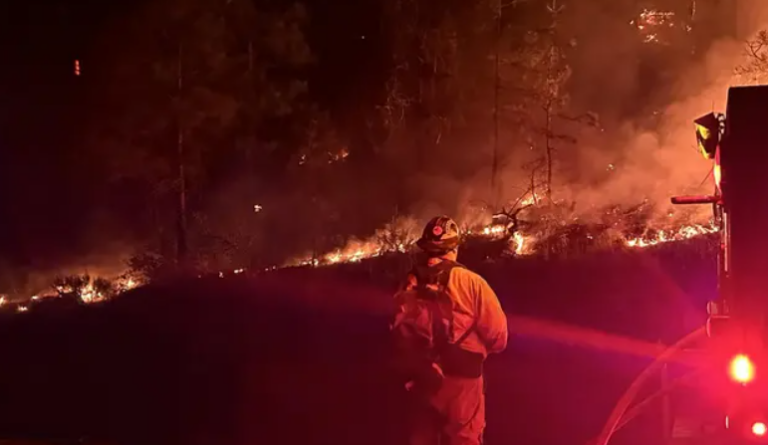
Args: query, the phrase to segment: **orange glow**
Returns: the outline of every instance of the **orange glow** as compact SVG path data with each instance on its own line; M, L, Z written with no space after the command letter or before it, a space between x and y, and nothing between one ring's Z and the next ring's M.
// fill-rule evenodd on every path
M753 362L746 356L740 354L733 358L730 365L730 374L733 379L734 380L740 383L745 384L753 380L755 371Z
M713 170L713 174L718 191L721 187L722 173L720 162L720 149L718 148L715 154L715 160Z
M388 252L406 252L415 242L419 235L418 229L416 225L408 229L388 227L382 230L375 236L367 240L352 240L344 247L318 256L314 255L306 255L292 259L282 266L274 266L265 270L282 267L309 266L316 267L341 263L355 263L366 259L380 256ZM711 221L707 224L688 224L662 230L650 231L640 236L624 239L623 244L630 248L645 248L671 242L682 241L709 234L718 233L719 227ZM527 233L515 232L510 241L511 250L516 254L522 256L536 253L537 236L533 233ZM507 226L500 224L490 224L472 227L465 230L466 235L489 238L500 238L507 235ZM390 237L399 233L396 240ZM390 239L383 243L382 239Z
M761 422L755 422L752 426L752 433L757 436L764 436L768 430L765 423Z
M719 164L715 164L713 168L713 174L717 188L720 189L721 181L722 177L721 174L721 168Z
M74 67L74 72L76 76L79 76L80 74L80 64L79 60L75 60Z

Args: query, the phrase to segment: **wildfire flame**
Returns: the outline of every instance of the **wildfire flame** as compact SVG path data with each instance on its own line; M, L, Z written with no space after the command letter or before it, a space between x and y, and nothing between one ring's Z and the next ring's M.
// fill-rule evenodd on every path
M652 236L644 236L626 240L627 247L636 247L641 248L653 246L674 241L681 241L693 238L702 235L714 233L718 232L719 228L715 225L711 223L710 225L687 225L674 230L661 230Z
M516 244L515 249L515 254L520 255L526 255L526 249L528 244L526 241L526 237L518 232L514 233L514 240Z
M287 267L308 266L315 267L345 263L355 263L366 259L378 257L388 253L404 253L412 249L421 234L421 223L411 218L394 220L367 240L354 240L342 248L320 255L308 255L289 262L282 266L266 267L263 271L268 272ZM476 238L492 240L508 240L508 251L517 256L524 256L536 254L538 242L546 240L548 235L526 231L525 227L520 228L515 224L502 224L496 222L489 224L464 225L462 230L465 235ZM112 281L91 280L83 284L56 286L55 293L41 294L31 297L32 303L42 298L53 298L68 294L76 294L84 304L97 303L142 285L139 280L126 274ZM707 224L685 224L672 229L655 230L649 229L641 236L621 239L626 248L645 248L676 241L681 241L718 232L719 228L713 222ZM541 201L534 194L517 203L517 209L522 210L537 206ZM239 268L234 270L218 272L218 277L222 278L232 275L242 275L248 271L244 268ZM16 307L17 312L26 312L32 307L26 303ZM0 308L8 303L6 296L0 294Z
M104 288L100 288L96 284L96 280L91 280L83 286L78 289L68 285L54 287L59 295L70 294L77 294L83 303L89 304L101 302L107 300L112 294L116 295L135 288L140 285L139 281L133 277L123 276L108 284L111 289ZM32 299L35 300L34 296Z
M354 263L365 259L377 257L387 253L402 252L408 251L415 243L415 239L406 243L402 243L392 247L383 246L375 240L364 242L357 241L351 245L324 255L296 260L288 263L286 267L297 266L312 266L331 265L341 263ZM684 225L674 229L658 230L649 230L643 236L623 239L623 244L629 248L644 248L675 241L682 241L699 236L718 232L718 227L713 223L707 224L696 224ZM537 240L535 235L517 231L512 234L510 241L510 249L516 256L524 256L536 253L534 247ZM491 239L505 237L508 229L506 225L499 224L493 224L465 231L467 235Z
M341 263L352 263L389 253L406 252L411 249L420 235L421 224L411 218L400 221L393 221L369 240L364 241L356 240L337 250L321 255L307 255L289 262L282 267L331 265ZM519 257L536 253L537 238L541 234L529 233L512 225L495 222L490 224L474 224L464 225L463 231L466 236L493 239L509 238L509 250ZM644 248L674 241L681 241L703 235L714 233L720 229L711 221L709 224L686 224L662 230L648 230L641 236L623 239L623 244L629 248ZM535 208L544 201L534 193L529 193L513 205L514 217L521 211L531 208ZM675 14L659 13L648 11L640 17L646 22L656 25L668 24ZM265 269L265 271L277 269L273 267Z

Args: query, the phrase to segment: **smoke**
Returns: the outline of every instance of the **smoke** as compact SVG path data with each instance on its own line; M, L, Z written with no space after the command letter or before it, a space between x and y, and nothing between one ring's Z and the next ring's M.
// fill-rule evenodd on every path
M558 142L557 163L553 187L556 199L573 203L580 217L599 216L607 206L649 204L655 208L660 226L684 217L689 222L704 222L712 211L707 205L689 209L671 208L669 198L681 194L707 194L712 192L711 163L697 153L692 120L710 111L724 111L728 87L740 83L733 73L736 66L744 62L744 40L768 23L768 8L758 0L741 0L738 5L735 32L726 25L710 27L711 21L702 20L696 30L686 33L680 25L670 31L669 46L662 40L645 42L637 26L630 23L641 11L628 12L637 1L599 0L569 3L568 20L562 27L575 36L569 59L573 73L569 86L572 103L566 114L578 116L592 111L600 117L598 128L563 122L557 130L576 138L576 143ZM259 198L267 210L259 217L275 219L261 228L266 242L278 239L281 250L300 250L310 237L316 251L325 232L380 236L372 231L374 225L384 226L390 214L409 215L393 223L399 230L383 230L387 233L402 232L402 239L412 239L420 223L437 214L449 214L466 227L490 223L490 209L514 202L529 190L530 174L522 165L531 157L527 141L515 140L515 129L501 128L503 160L498 180L491 186L492 120L493 89L489 80L476 88L486 92L482 106L462 111L472 123L463 133L458 118L455 132L434 130L434 138L408 131L383 151L390 156L368 175L338 175L337 179L323 178L323 198L333 202L326 207L312 204L306 193L275 192L273 199ZM426 146L436 145L435 152L414 156L412 139L427 140ZM354 207L357 231L343 218L332 215L351 215L348 209ZM344 249L352 253L366 249L354 241ZM685 6L675 14L685 15Z
M760 0L740 0L736 2L738 4L737 25L737 38L752 38L758 31L765 29L768 24L768 4Z
M586 45L587 49L575 51L572 61L575 70L582 70L573 82L575 106L601 110L602 128L598 131L580 131L578 145L571 149L578 154L570 157L559 155L569 163L561 166L555 190L557 197L574 202L578 210L586 215L601 207L617 205L633 205L646 202L654 206L660 218L668 219L671 213L683 214L679 208L673 210L669 200L671 196L685 194L708 194L712 192L711 163L698 154L692 120L712 111L724 112L728 87L745 83L734 74L734 68L746 61L744 42L768 24L768 4L757 0L743 1L738 3L736 36L697 36L701 40L710 40L706 50L690 58L684 51L690 44L684 41L681 47L665 47L658 43L641 43L635 34L633 43L627 42L627 31L639 31L625 23L618 28L616 18L606 20L605 14L586 7L578 11L578 26L607 23L585 38L587 42L595 40L612 41L612 45ZM700 206L694 215L685 215L701 221L709 217L711 212L707 206ZM627 61L643 59L653 66L650 71L643 69L642 63L631 63ZM518 170L507 172L508 176L520 175ZM690 62L682 64L674 56Z
M601 217L608 206L632 207L643 204L652 208L659 226L687 223L703 223L712 217L710 206L673 207L669 198L679 195L709 194L713 192L712 162L699 155L692 121L708 112L725 112L728 87L746 83L735 74L735 68L747 62L745 43L768 25L768 4L760 0L741 0L735 3L696 1L694 28L686 30L685 24L691 12L687 4L669 2L674 8L674 24L639 28L641 9L635 2L590 2L573 2L568 5L568 19L563 25L564 32L572 34L576 43L568 56L573 72L569 85L571 102L565 113L574 116L593 113L600 117L598 128L562 121L555 130L573 137L577 143L557 141L556 162L553 184L554 199L571 203L580 218ZM471 160L452 153L453 172L422 174L412 180L412 190L420 197L413 206L413 215L423 220L437 213L448 213L464 224L489 223L488 209L510 205L530 189L530 170L521 166L533 156L526 145L534 145L502 135L503 168L497 191L491 188L491 132L477 131L472 149L462 144L455 150L471 152ZM469 179L456 173L468 165L475 167L474 175Z
M668 199L674 195L712 192L711 163L697 154L692 120L711 111L724 111L728 87L740 83L732 69L745 61L744 41L768 24L768 4L761 0L739 0L734 30L729 37L723 27L713 27L708 36L708 21L695 30L696 46L691 41L693 34L677 33L678 43L666 46L662 43L644 43L627 10L634 1L596 0L569 2L564 29L573 34L575 44L568 55L573 74L569 85L571 104L568 114L575 116L594 111L600 118L598 129L568 122L557 129L574 137L577 143L558 142L554 188L555 198L574 203L579 216L599 215L606 206L632 206L645 202L655 206L658 217L668 222L671 211L680 216L682 209L672 209ZM248 204L233 213L231 223L222 220L223 208L211 213L236 234L257 232L259 246L273 243L283 250L299 249L298 240L320 238L320 231L345 232L347 220L334 214L350 215L348 208L354 208L357 220L369 233L377 221L384 225L388 212L408 215L402 237L410 239L422 222L436 214L447 213L467 227L490 223L489 209L513 202L528 191L530 173L520 166L531 156L526 141L514 140L513 129L501 128L503 160L495 191L491 187L492 117L493 90L490 79L476 87L487 101L463 112L473 128L458 137L447 130L433 155L422 162L434 168L406 177L399 170L411 172L406 151L414 146L407 141L420 135L407 133L393 163L397 167L349 180L336 179L334 203L343 210L330 210L318 205L305 193L275 192L271 199L252 193L241 199ZM129 250L103 248L99 243L99 256L88 255L66 270L46 270L27 280L47 286L53 276L87 272L93 275L120 273ZM700 206L693 217L700 222L710 216L709 206ZM329 219L317 230L307 228L321 218ZM254 214L252 204L264 204L264 213ZM268 221L246 224L246 218L261 218ZM221 205L237 206L222 199ZM324 178L324 190L330 180Z

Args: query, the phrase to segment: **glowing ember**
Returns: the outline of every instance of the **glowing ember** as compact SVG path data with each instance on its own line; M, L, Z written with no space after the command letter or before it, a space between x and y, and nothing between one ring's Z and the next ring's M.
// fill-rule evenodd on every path
M659 43L659 38L657 34L649 34L643 39L644 43Z
M346 159L349 155L349 151L345 148L341 148L338 152L334 153L330 152L328 152L328 163L331 163L340 161Z
M491 226L488 226L483 228L481 233L487 236L498 235L502 234L506 232L506 227L501 225L495 225Z
M644 9L640 14L637 19L631 21L630 24L636 27L640 32L645 43L665 43L659 34L659 30L673 28L679 25L675 22L676 16L674 12L667 12L649 9ZM683 29L688 32L690 31L690 25L684 25Z
M637 20L632 20L631 24L635 25L638 29L643 30L649 27L664 26L672 27L675 25L674 20L675 16L675 12L666 12L648 9L644 9L640 14Z

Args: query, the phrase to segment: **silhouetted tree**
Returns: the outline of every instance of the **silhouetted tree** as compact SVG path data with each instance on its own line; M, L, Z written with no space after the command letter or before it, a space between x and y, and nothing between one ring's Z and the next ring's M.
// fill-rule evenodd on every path
M746 81L753 83L763 83L768 75L768 31L762 30L755 37L746 43L746 58L745 62L736 68L736 73L744 77Z
M175 249L177 261L184 264L187 260L191 215L199 211L208 191L207 182L214 180L223 159L231 166L238 153L245 152L251 163L262 161L265 155L255 151L266 149L259 134L271 120L291 114L305 87L300 70L312 59L300 29L306 18L305 10L298 5L285 9L268 9L247 0L210 1L194 0L162 0L153 3L125 22L124 28L114 34L113 42L126 48L113 61L103 95L113 108L96 130L95 143L111 160L115 178L130 181L134 190L143 192L156 230L156 250L165 256ZM172 232L176 242L169 243Z

